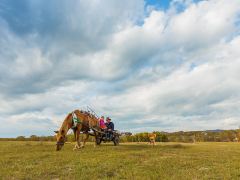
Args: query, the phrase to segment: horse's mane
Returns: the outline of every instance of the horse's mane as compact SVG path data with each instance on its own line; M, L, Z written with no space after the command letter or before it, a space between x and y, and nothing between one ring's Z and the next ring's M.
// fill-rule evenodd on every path
M72 114L70 112L66 117L63 122L65 122L69 119Z
M93 114L91 112L80 110L80 114L81 113L88 116L89 117L95 120L98 120L98 118Z
M69 120L71 115L71 113L69 113L64 120L62 124L60 129L60 133L64 134L67 133L67 132L69 128L69 122L70 124Z

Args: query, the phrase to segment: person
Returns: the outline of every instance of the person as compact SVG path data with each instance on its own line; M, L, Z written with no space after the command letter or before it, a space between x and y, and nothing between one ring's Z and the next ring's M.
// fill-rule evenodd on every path
M101 116L100 120L99 118L99 125L102 130L105 130L107 128L104 121L104 116Z
M114 123L110 121L112 120L108 117L107 117L106 121L108 121L104 124L106 125L107 132L106 136L107 134L107 139L111 139L113 134L114 128Z

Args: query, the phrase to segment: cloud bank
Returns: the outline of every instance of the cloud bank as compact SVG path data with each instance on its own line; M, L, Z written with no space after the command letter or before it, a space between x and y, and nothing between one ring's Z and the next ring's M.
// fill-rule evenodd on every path
M216 0L204 1L171 1L168 7L159 8L158 4L150 4L146 1L134 0L130 1L78 1L72 0L67 3L63 1L36 1L32 2L25 0L20 2L4 0L0 4L0 121L2 125L0 129L0 137L11 137L21 135L50 135L54 129L58 128L67 113L75 109L90 106L100 115L111 116L118 129L133 132L158 130L165 131L214 129L219 128L225 129L236 128L240 125L240 112L237 107L240 103L239 89L240 65L240 8L239 1Z

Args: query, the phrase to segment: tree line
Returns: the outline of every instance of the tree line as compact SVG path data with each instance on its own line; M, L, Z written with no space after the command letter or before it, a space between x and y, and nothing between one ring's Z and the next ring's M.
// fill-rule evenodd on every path
M224 130L202 131L190 131L186 132L182 131L169 133L170 132L161 132L157 131L153 132L157 135L156 138L156 142L240 142L240 129L235 129L237 130ZM120 141L123 142L147 142L149 141L148 136L148 132L145 132L133 134L129 132L127 133L123 133L120 137ZM19 136L15 138L0 138L0 141L56 141L55 136L43 136L31 135L30 137L20 136ZM72 134L68 134L66 139L70 142L74 142L75 140L74 135ZM94 137L90 136L88 140L88 141L93 142L95 141ZM83 138L83 135L81 134L81 138Z
M187 132L179 131L181 132L168 133L168 140L172 142L239 142L240 140L240 129L235 129L237 130L223 130L197 131L191 131Z

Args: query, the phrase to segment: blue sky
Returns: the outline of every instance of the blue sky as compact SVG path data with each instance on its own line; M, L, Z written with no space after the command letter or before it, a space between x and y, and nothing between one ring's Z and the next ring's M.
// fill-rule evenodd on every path
M169 0L146 0L145 3L146 1L146 6L150 6L149 5L156 7L156 9L160 9L165 10L169 8L170 2Z
M239 50L240 42L239 32L240 11L239 0L214 0L204 1L182 0L167 1L163 0L99 1L71 0L67 2L63 0L54 1L40 0L33 1L27 0L18 1L10 0L1 0L0 5L0 124L0 137L15 137L21 135L52 135L54 130L58 129L66 115L75 109L83 109L90 105L99 115L111 116L118 130L135 132L160 130L166 131L217 129L228 129L237 128L240 124L240 112L237 108L240 104L239 85L240 58Z

